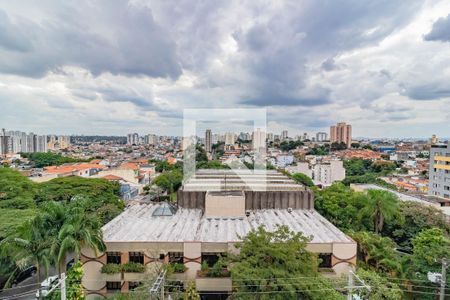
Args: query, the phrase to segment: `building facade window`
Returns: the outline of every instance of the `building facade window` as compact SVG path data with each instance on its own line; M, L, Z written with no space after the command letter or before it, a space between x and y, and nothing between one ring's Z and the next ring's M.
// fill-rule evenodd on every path
M169 257L169 262L172 263L183 263L183 259L184 253L182 252L170 252L168 253Z
M118 282L106 282L106 288L108 292L111 291L120 291L121 289L121 283L120 281Z
M129 290L133 290L140 286L141 284L141 282L134 282L130 281L129 284Z
M141 252L129 252L129 262L140 263L140 264L144 264L144 254Z
M330 253L320 253L318 256L319 260L320 258L319 268L331 268L332 266L331 260L332 254Z
M221 256L223 257L226 256L226 253L207 252L203 252L205 253L202 253L202 262L206 261L209 267L212 267L218 261Z
M119 252L107 252L107 263L116 264L121 264L121 253Z

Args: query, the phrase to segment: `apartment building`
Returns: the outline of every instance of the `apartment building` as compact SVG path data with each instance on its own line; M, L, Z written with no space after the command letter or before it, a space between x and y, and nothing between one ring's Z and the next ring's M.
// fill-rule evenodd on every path
M297 166L290 166L286 167L286 170L291 173L300 173L304 174L312 179L316 185L327 186L333 185L332 184L337 181L342 181L345 177L345 169L341 160L335 160L331 160L321 161L301 162L297 163Z
M330 142L333 143L345 143L349 149L351 147L352 139L352 129L351 125L347 124L344 122L339 122L341 123L337 123L337 125L333 126L330 127Z
M429 195L439 197L446 199L450 199L450 142L447 144L435 144L431 145L430 152L430 158L429 181Z
M328 136L326 132L317 132L316 135L316 141L318 142L322 142L327 140Z
M127 293L164 264L174 263L183 264L186 268L184 272L173 274L170 280L181 280L182 284L189 280L194 280L199 293L210 293L226 295L232 292L232 282L229 274L216 278L205 276L201 271L202 263L212 267L221 255L238 252L235 246L248 232L262 225L268 230L275 230L277 225L286 225L292 230L313 238L307 245L308 250L317 253L323 259L321 267L332 269L337 277L345 273L356 264L356 243L324 218L313 209L313 193L309 190L276 171L271 171L267 174L242 172L238 174L230 170L199 170L193 177L186 181L178 192L177 205L162 203L139 204L131 205L121 214L102 228L104 241L107 249L105 253L96 253L89 249L83 249L81 258L85 272L82 283L88 294L87 300L117 292ZM128 265L131 261L145 266L141 273L119 272L112 274L102 273L103 265L112 264Z
M212 151L212 133L210 129L207 129L205 132L205 150L207 153L211 153Z

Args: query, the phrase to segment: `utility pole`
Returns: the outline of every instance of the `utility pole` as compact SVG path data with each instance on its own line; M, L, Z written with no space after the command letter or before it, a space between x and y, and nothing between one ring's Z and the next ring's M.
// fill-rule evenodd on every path
M64 272L63 274L62 272L60 281L61 283L61 300L66 300L66 277Z
M447 269L450 265L450 260L444 258L441 262L442 264L441 276L440 281L440 300L444 300L445 298L445 293L446 279L446 275Z
M347 300L352 300L353 287L354 283L353 278L353 272L350 270L348 274L348 287Z
M163 271L161 271L153 284L153 285L149 291L150 297L150 299L164 300L165 295L164 294L164 290L165 278L167 271L165 270Z

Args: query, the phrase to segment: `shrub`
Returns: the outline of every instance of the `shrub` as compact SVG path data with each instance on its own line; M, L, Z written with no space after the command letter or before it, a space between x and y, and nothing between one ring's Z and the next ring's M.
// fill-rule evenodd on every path
M132 262L128 262L130 263L122 264L124 265L110 263L102 266L101 271L101 273L110 274L114 274L122 272L137 273L141 273L145 272L145 267L143 264Z
M122 271L124 272L137 273L141 273L145 272L145 266L142 264L133 262L129 262L123 265L122 266Z
M108 274L113 274L121 272L121 265L117 264L116 264L108 263L110 264L103 265L101 269L101 273Z
M187 269L187 267L182 263L173 263L172 262L171 267L174 273L184 273Z

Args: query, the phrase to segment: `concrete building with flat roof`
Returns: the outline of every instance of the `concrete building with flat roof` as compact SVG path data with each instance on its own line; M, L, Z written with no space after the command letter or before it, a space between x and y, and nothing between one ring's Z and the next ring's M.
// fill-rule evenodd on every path
M179 191L177 204L157 203L131 205L122 213L102 228L106 252L95 254L91 249L82 249L82 260L84 268L83 286L89 292L88 299L120 291L125 293L147 278L163 264L172 263L184 264L187 269L182 273L175 273L171 279L183 281L194 280L198 291L202 294L213 293L229 294L232 290L231 277L210 278L202 275L201 264L206 262L211 267L221 255L237 252L235 244L241 241L242 237L261 226L270 231L276 230L278 225L286 225L291 231L300 232L311 238L307 246L308 250L319 254L322 259L321 266L339 276L347 271L356 264L356 243L313 209L313 194L303 186L296 183L284 175L270 170L265 177L262 171L254 174L224 170L199 170L193 177L186 181ZM112 263L124 265L131 261L145 265L145 271L141 273L120 272L116 274L105 274L100 271L105 264ZM252 190L253 183L258 189Z

